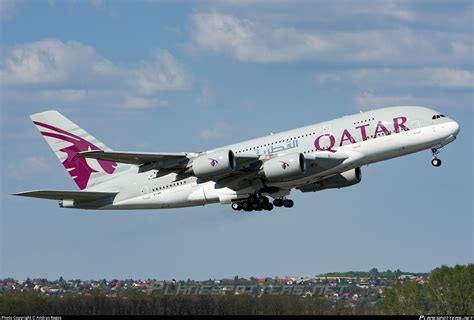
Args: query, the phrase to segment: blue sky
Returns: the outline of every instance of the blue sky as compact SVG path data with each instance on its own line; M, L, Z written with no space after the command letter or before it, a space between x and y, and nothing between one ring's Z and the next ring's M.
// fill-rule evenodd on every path
M335 271L380 269L429 271L436 266L473 263L473 122L474 98L473 1L263 1L259 0L185 1L1 1L0 89L1 93L1 254L0 277L93 278L154 278L201 279L240 276L293 276ZM144 151L199 151L374 108L394 105L426 105L454 118L462 125L458 139L442 151L443 167L432 168L429 151L363 167L363 180L358 186L309 194L294 191L292 197L296 203L294 209L248 214L236 214L227 206L212 206L187 209L148 211L100 212L59 209L55 202L11 197L10 193L35 189L76 190L74 184L31 123L27 115L56 108L113 149Z

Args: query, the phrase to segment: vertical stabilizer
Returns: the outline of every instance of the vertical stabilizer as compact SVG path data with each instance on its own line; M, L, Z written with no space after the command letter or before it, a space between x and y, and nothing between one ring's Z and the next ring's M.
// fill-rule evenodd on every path
M78 152L97 150L111 150L84 130L58 112L56 111L46 111L44 112L32 115L30 117L54 152L80 189L82 190L97 184L107 179L108 176L114 174L118 166L116 162L103 160L87 159L76 156Z

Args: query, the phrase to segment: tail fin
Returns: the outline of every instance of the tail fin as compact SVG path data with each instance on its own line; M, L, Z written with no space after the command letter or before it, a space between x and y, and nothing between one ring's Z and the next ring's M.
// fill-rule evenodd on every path
M106 179L108 175L113 174L117 168L117 163L112 161L86 159L75 155L80 152L94 150L110 150L106 146L58 112L51 110L29 116L54 152L80 189L82 190L97 184Z

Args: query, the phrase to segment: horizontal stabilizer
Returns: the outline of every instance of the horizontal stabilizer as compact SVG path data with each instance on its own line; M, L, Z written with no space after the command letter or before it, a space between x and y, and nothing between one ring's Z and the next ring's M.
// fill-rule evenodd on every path
M80 191L58 191L38 190L34 190L36 191L31 191L16 193L12 195L19 196L23 196L37 198L56 200L74 200L79 202L92 201L104 199L112 197L116 195L116 192L102 192Z

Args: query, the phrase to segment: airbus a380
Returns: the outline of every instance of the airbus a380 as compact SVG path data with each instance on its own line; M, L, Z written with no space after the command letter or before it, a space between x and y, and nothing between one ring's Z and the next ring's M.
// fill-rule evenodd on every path
M18 193L14 195L57 200L62 208L98 209L102 210L174 208L198 206L215 203L228 204L235 210L254 211L271 210L275 207L292 207L294 203L288 197L292 188L305 192L312 192L355 185L361 181L361 166L425 150L432 151L432 166L440 167L439 149L455 140L460 128L456 121L430 108L414 106L400 106L367 111L333 120L234 144L203 152L157 153L127 152L113 151L55 110L30 115L32 120L71 176L81 191L31 191Z

